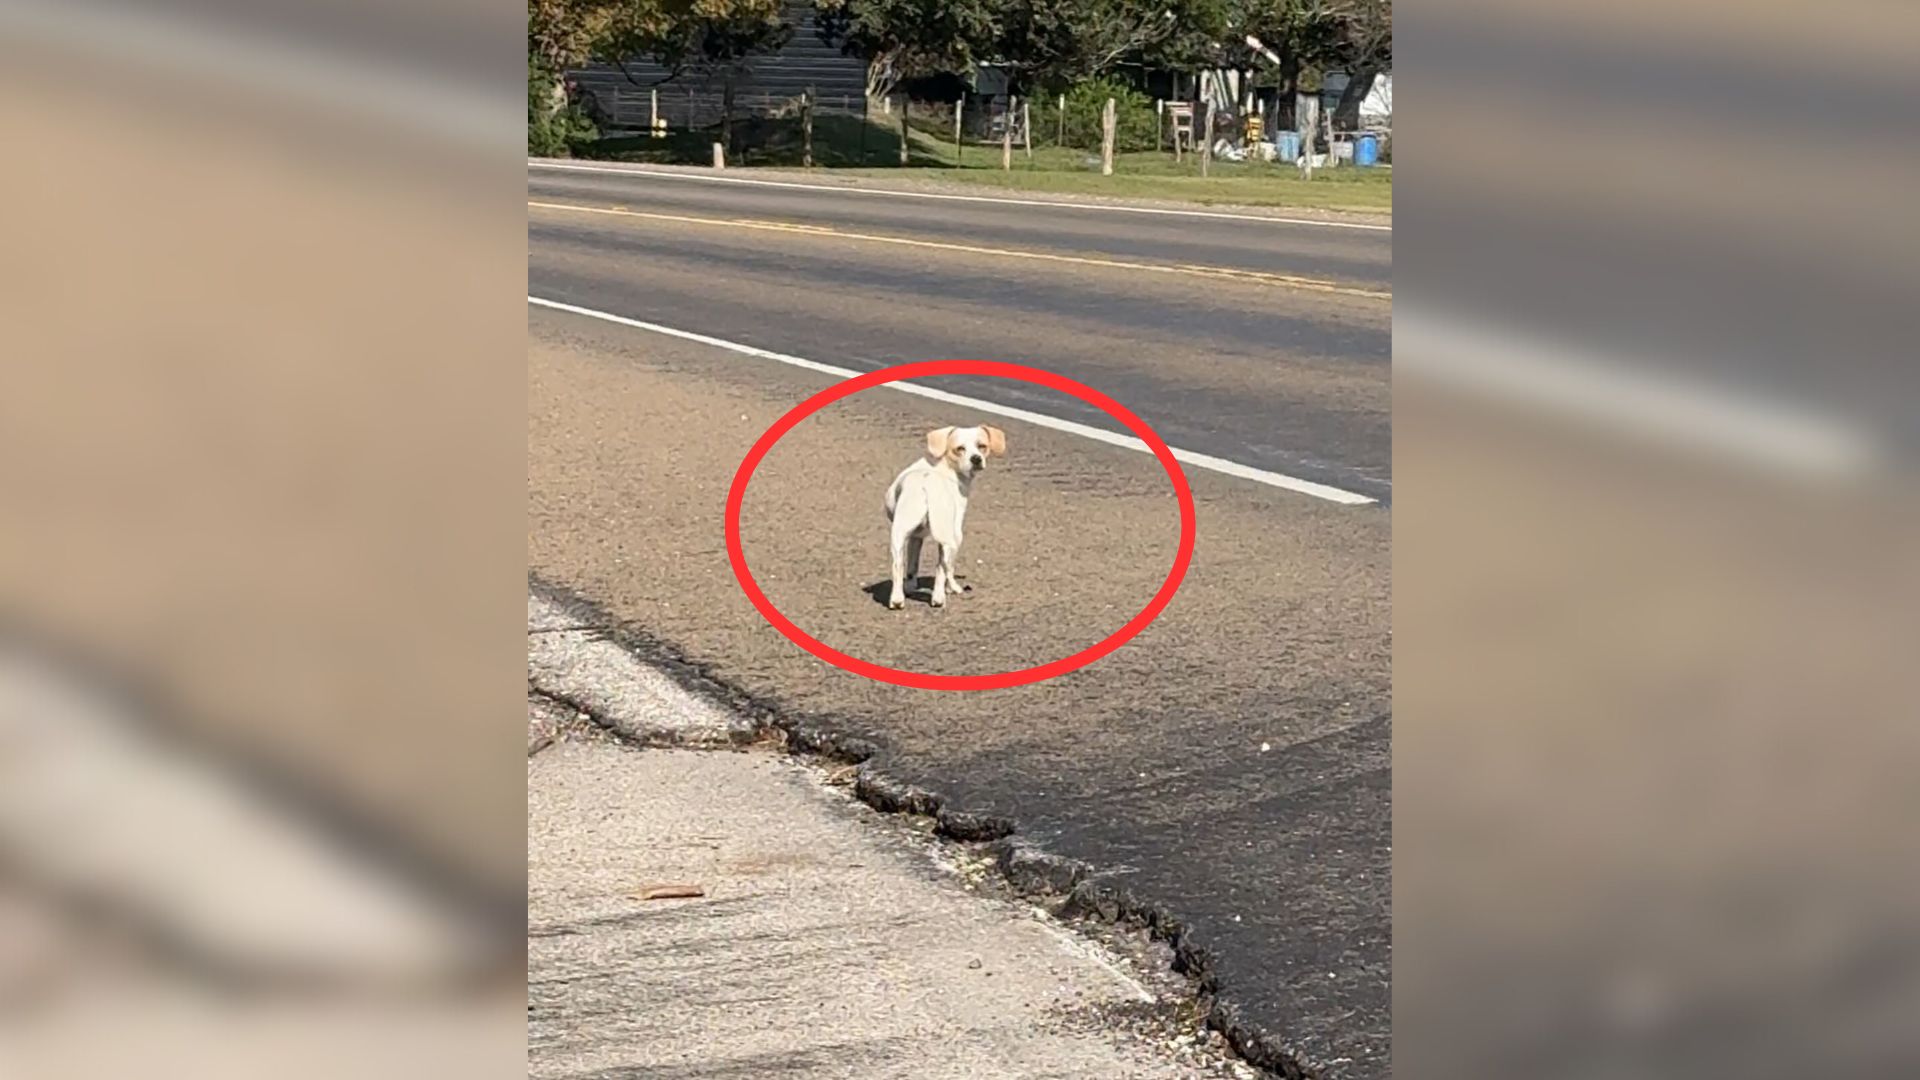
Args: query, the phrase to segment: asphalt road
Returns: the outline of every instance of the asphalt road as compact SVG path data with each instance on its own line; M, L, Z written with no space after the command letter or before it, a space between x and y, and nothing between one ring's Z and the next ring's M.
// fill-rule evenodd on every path
M1134 409L1171 444L1383 498L1391 495L1388 388L1390 233L1226 220L836 193L533 169L529 173L530 202L661 215L653 218L533 207L529 212L530 284L537 295L857 369L927 358L1018 359L1092 384ZM950 379L937 385L1010 404L1034 404L1019 385L997 380ZM1188 267L1297 277L1368 296L1182 272ZM1128 262L1145 270L956 250L964 247ZM1048 406L1080 422L1116 428L1106 415L1076 402L1050 398ZM772 222L835 229L835 234L770 229Z
M1389 234L1308 226L908 199L600 176L556 178L529 170L530 201L628 212L529 208L530 294L854 369L934 356L1008 359L1056 370L1106 391L1138 413L1174 445L1374 497L1376 504L1344 505L1193 467L1199 543L1183 590L1161 618L1127 646L1083 671L1032 687L948 695L885 686L823 665L768 628L731 580L720 531L725 490L741 455L770 422L833 378L764 359L565 312L529 308L529 565L538 581L596 602L612 617L800 718L880 743L879 768L963 808L1013 818L1023 838L1096 867L1113 887L1178 917L1213 957L1222 993L1259 1058L1305 1064L1342 1078L1389 1074L1390 857ZM743 543L758 581L781 610L829 645L888 666L955 673L1009 670L1069 654L1114 631L1164 579L1177 539L1177 508L1152 458L1037 424L1005 421L1012 452L981 481L960 570L975 590L942 614L919 604L889 613L872 592L886 573L880 495L929 427L979 420L955 406L878 389L825 408L782 441L758 471L743 513ZM948 389L1050 415L1114 426L1048 390L954 379Z

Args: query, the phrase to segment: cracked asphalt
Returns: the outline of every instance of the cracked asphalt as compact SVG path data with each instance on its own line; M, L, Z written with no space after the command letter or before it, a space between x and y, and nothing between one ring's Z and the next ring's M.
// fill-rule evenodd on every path
M841 236L529 209L529 294L852 368L951 356L1014 360L1059 371L1116 396L1175 445L1369 494L1380 503L1349 507L1193 468L1199 539L1185 586L1161 618L1127 646L1086 669L1042 684L990 693L943 694L878 684L827 666L778 635L744 599L728 567L720 523L735 466L761 431L832 377L566 312L528 308L529 568L537 582L580 598L794 716L880 745L875 766L964 810L1009 816L1025 840L1096 867L1109 884L1174 915L1212 956L1225 1013L1256 1061L1346 1078L1389 1076L1390 864L1390 303L1276 286L865 242ZM986 418L881 387L822 409L781 442L757 471L743 510L743 545L757 579L779 609L824 643L888 666L961 674L1028 666L1076 651L1112 632L1144 604L1168 572L1179 524L1170 485L1152 457L1008 419L1010 454L980 481L959 570L974 590L941 613L920 603L889 613L872 591L887 571L881 494L932 427ZM1009 248L1189 262L1384 284L1390 269L1390 235L1246 223L943 204L596 177L590 184L529 172L530 199L646 209L692 218L773 220L950 242L957 230ZM1053 392L950 379L947 389L1092 424Z

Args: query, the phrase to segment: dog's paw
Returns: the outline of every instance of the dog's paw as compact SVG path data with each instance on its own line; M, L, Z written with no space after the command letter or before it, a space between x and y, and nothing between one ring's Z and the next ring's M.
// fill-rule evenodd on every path
M887 606L891 610L902 610L904 607L904 598L898 596L894 596L889 599Z
M943 608L946 604L946 596L937 594L930 598L929 602L932 607L937 608Z

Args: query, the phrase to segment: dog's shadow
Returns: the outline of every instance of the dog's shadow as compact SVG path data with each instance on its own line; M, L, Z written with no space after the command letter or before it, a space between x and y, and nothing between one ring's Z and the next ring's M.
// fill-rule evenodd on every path
M906 596L909 600L924 602L930 600L932 589L932 575L910 577L903 583ZM867 586L863 589L875 602L883 607L887 605L891 595L891 579L883 579ZM968 583L965 575L955 575L963 594L972 594L973 586Z

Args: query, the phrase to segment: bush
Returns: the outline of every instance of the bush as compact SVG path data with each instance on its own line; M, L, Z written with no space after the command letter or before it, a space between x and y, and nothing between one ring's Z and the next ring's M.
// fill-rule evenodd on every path
M528 62L528 106L527 151L530 156L549 157L567 156L583 143L591 142L598 137L597 128L578 103L569 100L557 111L552 110L552 101L558 79L530 56Z
M1109 97L1116 102L1116 152L1154 150L1158 125L1153 100L1137 90L1123 83L1107 79L1096 79L1076 85L1066 93L1066 141L1069 146L1097 150L1102 143L1102 113ZM1039 134L1044 127L1037 116L1033 122Z

